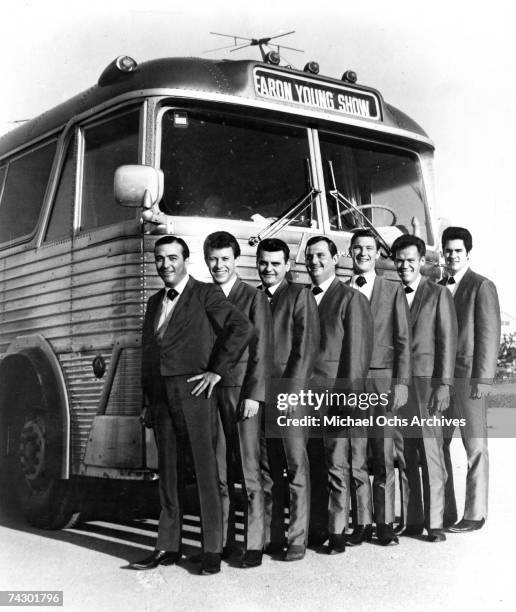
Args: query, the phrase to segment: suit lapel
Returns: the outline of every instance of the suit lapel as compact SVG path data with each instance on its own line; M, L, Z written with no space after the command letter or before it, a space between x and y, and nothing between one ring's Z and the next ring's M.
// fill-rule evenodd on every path
M281 294L284 292L288 285L288 283L284 278L283 280L280 284L276 290L273 295L270 303L273 314L274 312L278 303L280 299Z
M158 327L162 312L163 308L163 301L165 293L167 290L165 286L155 297L154 301L152 303L152 308L154 312L151 311L150 315L153 322L153 327L154 333L158 333Z
M236 281L230 291L227 297L228 297L229 300L233 305L236 301L237 297L242 285L242 282L238 276L237 275Z
M455 302L460 302L463 296L468 294L470 290L474 275L472 271L468 268L462 279L461 279L453 297Z
M319 309L321 309L327 302L331 301L333 295L336 291L341 281L340 282L336 276L324 294L319 304Z
M376 275L374 280L370 303L372 314L375 319L377 314L380 310L380 297L382 293L382 288L383 278L377 275Z
M427 282L425 278L426 277L422 277L418 287L416 291L412 305L410 309L410 315L411 325L413 326L417 320L421 306L424 300L424 296L426 292L427 286Z
M185 315L188 311L188 305L191 299L194 283L194 279L191 277L189 277L188 281L183 291L180 295L170 318L168 322L167 328L165 331L166 334L172 327L172 325L179 325L181 320Z

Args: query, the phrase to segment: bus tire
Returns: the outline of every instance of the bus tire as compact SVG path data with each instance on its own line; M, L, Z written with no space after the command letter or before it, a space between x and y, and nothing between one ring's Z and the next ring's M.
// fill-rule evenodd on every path
M65 480L60 477L61 459L63 448L61 418L56 406L49 403L54 399L51 387L42 384L42 377L24 360L14 360L10 367L4 368L0 377L1 445L0 471L4 490L9 492L9 505L22 513L31 525L44 529L60 529L76 524L80 518L78 487L75 480Z

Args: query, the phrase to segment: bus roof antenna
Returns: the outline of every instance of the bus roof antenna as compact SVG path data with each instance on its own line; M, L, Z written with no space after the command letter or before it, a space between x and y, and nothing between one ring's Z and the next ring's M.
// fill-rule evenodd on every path
M288 35L294 34L296 31L291 31L269 37L255 38L249 38L232 34L226 34L214 32L210 32L210 34L233 39L233 44L228 45L204 51L205 53L228 49L232 52L240 50L247 47L258 46L263 60L265 62L269 62L267 48L275 47L278 54L280 49L287 49L299 52L304 52L304 50L274 43L270 43L271 40Z

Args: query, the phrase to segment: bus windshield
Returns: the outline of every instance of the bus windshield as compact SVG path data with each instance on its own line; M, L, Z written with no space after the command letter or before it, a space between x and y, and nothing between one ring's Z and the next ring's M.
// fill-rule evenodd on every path
M355 206L378 228L396 227L395 232L415 234L427 242L432 242L431 227L425 202L425 193L418 159L416 155L404 150L391 148L371 142L345 138L341 136L327 133L319 133L320 146L325 179L326 196L329 209L330 226L332 230L351 231L362 225L358 214L351 211Z
M299 128L212 114L169 110L163 115L160 166L164 173L165 191L160 205L161 211L169 215L211 217L255 222L272 221L306 194L309 183L308 175L309 153L307 130ZM291 221L295 226L318 227L314 205Z

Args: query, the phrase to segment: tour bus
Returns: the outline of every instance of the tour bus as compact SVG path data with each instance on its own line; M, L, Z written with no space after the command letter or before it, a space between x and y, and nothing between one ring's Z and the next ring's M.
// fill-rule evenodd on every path
M202 245L207 233L224 229L237 236L242 252L239 274L249 283L258 284L255 262L257 242L266 237L279 237L290 246L293 281L308 282L303 253L308 238L323 234L332 238L339 248L338 274L344 279L350 275L349 243L354 229L373 227L383 247L378 270L391 279L397 278L387 252L394 239L405 232L420 236L428 245L427 274L438 271L437 235L432 220L433 144L422 129L404 113L384 101L378 90L358 84L356 74L347 69L341 78L321 77L313 61L303 71L271 61L221 61L191 58L166 58L137 64L131 57L121 55L104 69L96 85L0 138L0 463L4 491L17 500L29 523L44 528L62 528L78 517L85 489L103 481L155 481L157 462L153 438L138 422L143 400L140 386L141 330L146 300L162 286L153 261L153 244L161 234L183 236L191 250L189 273L201 280L210 280L203 258Z

